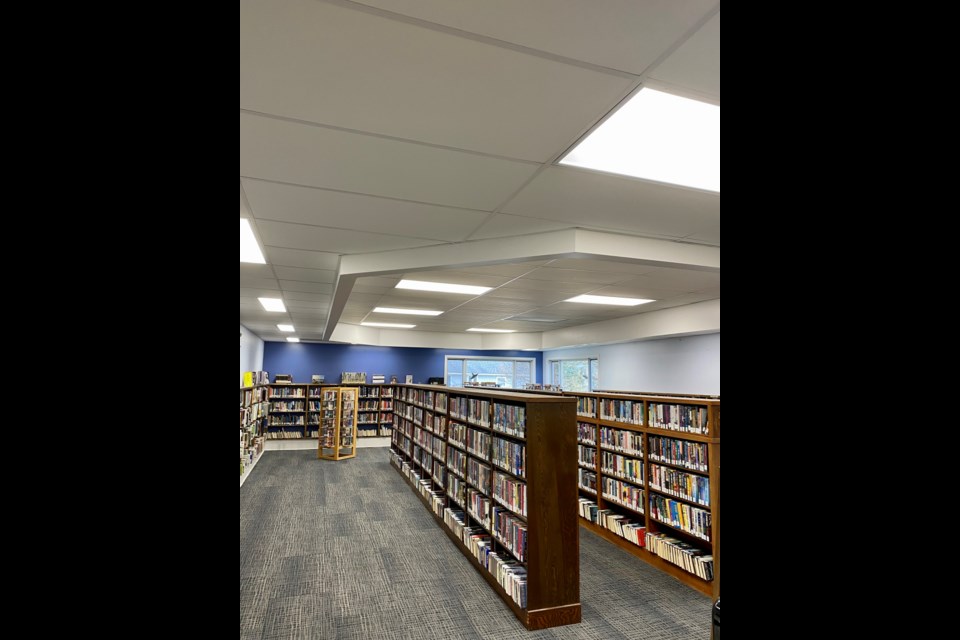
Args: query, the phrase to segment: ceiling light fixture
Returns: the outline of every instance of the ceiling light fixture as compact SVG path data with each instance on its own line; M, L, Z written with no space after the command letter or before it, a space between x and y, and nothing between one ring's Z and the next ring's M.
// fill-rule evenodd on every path
M623 306L637 306L648 303L655 302L655 300L647 299L639 299L616 297L589 295L582 295L569 299L565 300L565 302L602 305Z
M401 280L396 286L397 289L402 289L435 292L471 295L482 295L493 289L490 287L464 285L408 280Z
M266 261L254 235L248 220L240 217L240 262L247 263L262 264L266 264Z
M377 307L373 309L374 313L406 315L429 316L437 316L442 315L442 311L412 309L408 309L385 307Z
M416 327L418 325L406 324L385 323L371 322L361 322L361 326L383 328L407 329L411 329Z
M299 343L300 339L296 337L287 337L286 340L289 343Z
M291 333L295 332L295 329L293 325L285 324L278 324L277 326L280 331L283 332Z
M468 332L494 333L502 333L507 334L512 333L516 333L516 330L495 329L485 328L472 328L465 330Z
M266 311L271 312L286 312L286 309L282 299L260 297L258 300Z
M720 153L721 143L719 106L644 88L605 122L582 141L559 164L632 176L649 180L720 192Z

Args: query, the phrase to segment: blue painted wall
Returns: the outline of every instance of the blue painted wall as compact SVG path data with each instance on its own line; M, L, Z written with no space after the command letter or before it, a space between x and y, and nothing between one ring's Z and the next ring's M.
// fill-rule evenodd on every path
M269 372L271 381L275 374L291 374L296 383L310 383L312 374L323 374L327 382L339 383L342 372L365 372L369 375L384 374L388 383L391 375L396 375L401 383L405 381L405 376L412 373L415 383L426 383L429 377L444 377L445 356L477 356L491 358L505 357L518 358L532 358L536 359L537 382L543 382L543 354L539 352L439 349L365 346L361 345L318 344L266 342L264 347L263 370Z

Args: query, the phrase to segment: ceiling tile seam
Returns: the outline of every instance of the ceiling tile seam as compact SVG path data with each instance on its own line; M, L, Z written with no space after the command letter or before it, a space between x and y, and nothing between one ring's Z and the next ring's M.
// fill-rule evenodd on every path
M636 95L647 83L655 69L675 53L708 23L720 10L720 3L718 3L689 29L685 32L670 46L665 49L639 76L635 76L638 80L634 87L629 91L602 117L590 127L579 135L575 140L550 161L550 165L556 165L585 139L617 112L622 106Z
M452 36L461 38L535 57L604 74L627 79L635 79L637 74L546 51L441 24L349 0L319 0L328 4L380 17Z
M516 281L521 279L537 270L554 262L556 260L550 260L544 265L534 267L529 271L510 279L504 283L479 296L474 297L462 303L447 311L447 313L454 311L486 295L488 295Z
M381 133L348 128L287 116L241 108L240 113L257 117L322 129L414 145L429 148L471 155L480 157L529 165L540 165L544 163L540 160L522 159L474 150L433 143L390 135Z
M256 240L263 251L265 251L265 245L257 227L256 220L256 216L252 206L246 194L242 181L240 183L240 193L245 205L246 210L251 216L248 220ZM264 259L275 279L278 287L282 292L283 290L280 286L280 280L275 271L274 265L270 263L264 254ZM292 323L289 312L285 311L287 323Z
M348 195L352 195L381 200L413 204L438 208L451 209L465 212L486 214L491 212L488 210L471 208L454 205L443 205L431 202L365 193L333 188L316 186L277 180L242 175L240 176L241 182L245 180L270 184Z
M436 245L449 244L456 244L455 241L407 235L384 233L377 231L367 231L355 229L336 227L325 225L320 225L267 218L258 218L257 221L279 223L288 225L301 226L316 229L322 229L382 236L387 237L420 240L436 243ZM373 252L378 253L388 252L392 250L387 250L382 252ZM278 247L275 248L293 248L291 247ZM306 251L311 250L299 249Z
M469 239L504 210L503 209L545 171L548 166L547 164L542 164L537 169L530 177L492 211L482 223L465 237L462 241L465 242L471 240Z

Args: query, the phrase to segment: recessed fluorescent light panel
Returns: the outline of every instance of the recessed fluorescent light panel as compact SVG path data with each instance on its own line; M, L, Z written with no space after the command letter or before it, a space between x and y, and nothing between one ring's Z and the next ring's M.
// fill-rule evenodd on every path
M655 302L655 300L614 297L590 295L582 295L569 299L565 300L565 302L603 305L622 306L637 306L648 303Z
M706 190L720 193L720 107L710 104L644 88L567 155L559 164L580 167Z
M293 325L285 324L278 324L277 326L280 331L282 332L286 332L291 333L295 332L295 329Z
M515 333L515 330L494 329L482 328L471 328L466 330L469 332L494 333Z
M300 339L296 337L287 337L286 340L289 343L299 343Z
M269 312L286 312L285 306L282 299L270 298L257 298L265 310Z
M431 282L408 280L401 280L395 288L402 289L471 295L482 295L492 289L489 287L473 286Z
M377 307L373 309L374 313L406 315L429 316L437 316L442 315L443 311L424 310L381 307Z
M266 264L263 254L255 238L248 220L240 217L240 262L260 264Z
M361 326L383 328L410 329L415 328L417 325L407 324L384 323L372 322L361 322Z

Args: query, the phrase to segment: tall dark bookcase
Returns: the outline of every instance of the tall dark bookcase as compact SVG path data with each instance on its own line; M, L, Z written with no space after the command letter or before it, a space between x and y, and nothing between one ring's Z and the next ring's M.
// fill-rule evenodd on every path
M567 397L417 385L396 385L390 460L418 495L444 531L528 629L537 630L581 622L577 480L576 399Z

